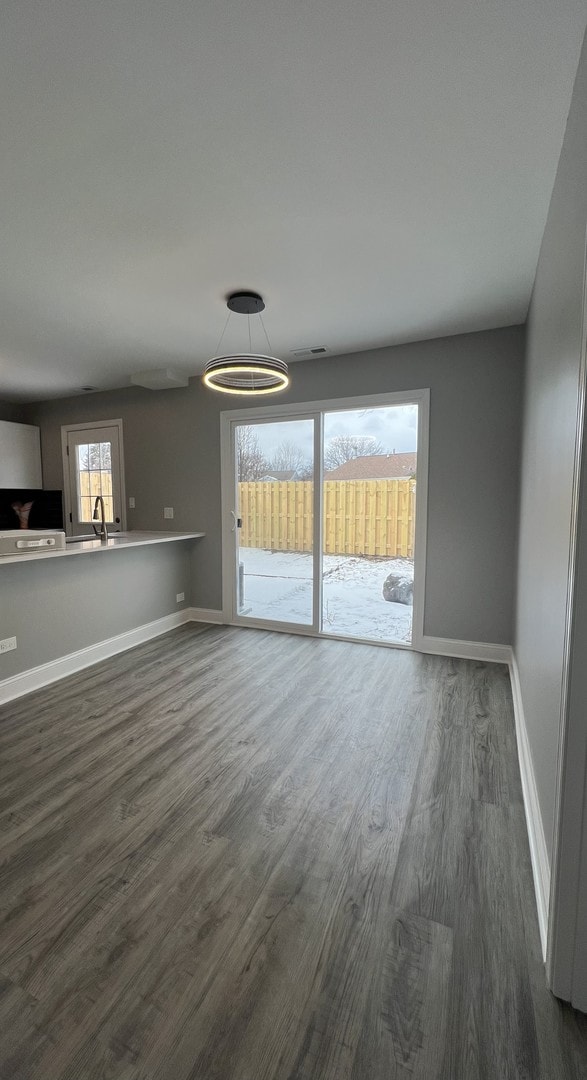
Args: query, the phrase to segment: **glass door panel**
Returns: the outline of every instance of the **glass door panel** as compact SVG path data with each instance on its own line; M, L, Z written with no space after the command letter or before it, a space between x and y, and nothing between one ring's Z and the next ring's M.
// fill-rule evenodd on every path
M314 419L296 419L273 422L254 422L235 425L234 435L237 499L235 526L237 530L236 595L235 613L240 616L272 622L312 626L314 622L313 515Z
M77 483L76 500L77 521L86 524L92 522L96 496L102 496L104 500L106 521L114 521L112 474L112 444L109 440L104 442L78 444L75 448L76 452L75 466Z
M330 634L405 644L411 643L414 576L414 553L418 412L418 404L410 404L325 412L324 420L323 463L324 470L323 494L322 631Z
M67 436L67 461L69 477L71 514L69 531L74 535L94 533L96 520L94 516L97 498L103 497L106 523L119 530L123 514L120 439L119 426L106 424L92 428L69 429Z

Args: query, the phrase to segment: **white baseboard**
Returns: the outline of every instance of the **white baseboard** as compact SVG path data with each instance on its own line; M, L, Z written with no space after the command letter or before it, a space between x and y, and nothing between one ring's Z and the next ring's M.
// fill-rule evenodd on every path
M532 758L525 719L519 674L515 656L512 652L510 671L520 772L534 883L543 959L546 961L551 872L537 790Z
M525 813L532 867L543 959L546 960L548 918L550 889L550 867L538 797L535 776L525 720L518 669L514 653L510 646L463 641L424 636L418 644L419 651L453 657L509 664L514 711L517 747Z
M468 659L499 663L509 664L512 656L511 646L507 645L449 639L424 635L415 646L421 652L458 658Z
M0 704L6 703L83 669L163 634L191 620L191 608L186 608L56 659L8 678L0 682Z
M192 608L187 609L190 621L204 622L216 624L222 624L225 622L222 610L191 607Z
M178 626L190 621L223 624L225 620L222 610L188 607L159 619L130 630L0 681L0 704L15 699L151 639L161 635ZM420 651L443 655L507 663L511 660L511 649L507 646L458 641L423 636Z

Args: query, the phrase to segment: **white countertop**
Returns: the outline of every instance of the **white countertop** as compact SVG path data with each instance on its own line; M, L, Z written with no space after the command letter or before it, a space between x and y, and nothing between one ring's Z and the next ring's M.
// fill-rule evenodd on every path
M103 544L99 539L67 543L65 550L54 551L50 550L39 550L34 552L23 554L0 556L0 565L22 563L42 559L54 559L77 555L83 555L107 552L122 548L128 548L187 540L194 540L205 536L204 532L160 532L133 531L121 533L115 533L111 535L107 543Z

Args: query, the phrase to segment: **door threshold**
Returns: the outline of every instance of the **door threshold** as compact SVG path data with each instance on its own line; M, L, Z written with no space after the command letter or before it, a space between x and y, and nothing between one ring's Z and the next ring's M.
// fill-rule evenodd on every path
M413 642L387 641L383 640L357 637L350 635L340 635L322 631L317 631L312 627L308 627L292 624L277 624L254 618L243 621L240 612L238 617L226 620L228 625L244 628L265 630L296 635L357 644L396 649L407 651L416 651Z

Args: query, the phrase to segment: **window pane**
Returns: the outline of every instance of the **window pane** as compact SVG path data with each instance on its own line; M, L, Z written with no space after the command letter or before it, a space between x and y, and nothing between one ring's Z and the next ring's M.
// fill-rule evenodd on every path
M411 639L414 578L415 489L416 484L418 405L410 404L328 412L324 413L323 562L323 630L331 634L391 642L409 643Z
M77 481L79 520L85 523L92 521L96 496L104 497L106 518L109 522L114 520L113 486L112 477L112 445L110 441L95 443L79 444L76 448Z
M103 470L111 470L111 442L100 443L100 468Z
M79 509L80 521L85 522L89 522L92 520L93 504L91 497L82 496L79 500L80 507Z
M236 446L239 510L242 524L238 531L238 613L263 620L311 625L313 618L313 467L314 423L312 419L239 425L236 429Z
M89 468L89 445L85 444L80 444L77 448L77 462L79 470Z

